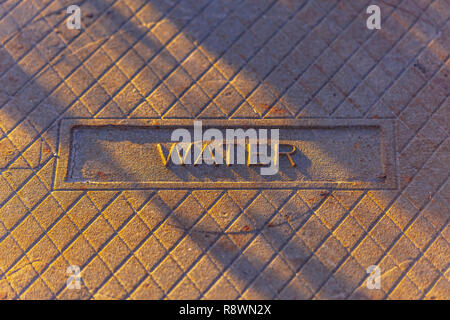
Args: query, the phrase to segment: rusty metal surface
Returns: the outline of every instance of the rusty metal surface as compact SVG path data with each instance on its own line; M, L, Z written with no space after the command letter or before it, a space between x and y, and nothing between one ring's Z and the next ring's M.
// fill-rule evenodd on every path
M0 299L392 299L449 299L449 117L449 26L450 5L447 0L390 0L386 1L290 0L97 0L91 1L7 0L0 3ZM125 187L114 190L79 188L61 190L55 187L56 162L61 153L60 121L65 118L95 119L120 123L120 119L245 119L325 121L395 121L395 140L388 146L394 150L395 168L388 173L395 175L396 188L361 188L353 190L314 187L278 189L189 189ZM374 32L366 28L367 5L376 4L382 8L382 29ZM77 3L82 11L82 30L69 30L66 26L66 7ZM367 266L378 265L382 273L380 290L366 288ZM80 266L82 282L81 290L67 289L68 266Z

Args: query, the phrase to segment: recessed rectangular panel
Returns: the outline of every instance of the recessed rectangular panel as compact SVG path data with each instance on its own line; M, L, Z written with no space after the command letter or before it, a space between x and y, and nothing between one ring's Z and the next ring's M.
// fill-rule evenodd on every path
M186 128L193 136L193 120L63 120L61 127L61 139L55 186L61 189L91 189L146 188L205 188L209 189L232 188L308 188L312 187L346 189L388 189L396 187L393 134L393 122L388 120L356 120L352 121L328 120L215 120L202 121L203 132L210 128L217 128L225 135L225 129L279 129L280 145L279 172L274 175L261 175L261 166L249 166L248 163L227 165L192 164L178 165L166 161L172 144L171 135L176 128ZM290 153L290 157L284 153Z

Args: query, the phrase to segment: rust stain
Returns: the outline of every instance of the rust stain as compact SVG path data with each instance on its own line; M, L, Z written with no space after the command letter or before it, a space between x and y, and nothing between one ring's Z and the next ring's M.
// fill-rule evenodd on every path
M408 176L403 176L403 178L406 183L410 183L412 181L412 177Z
M43 147L43 152L46 153L52 153L52 151L47 147Z
M272 108L272 112L275 113L282 114L286 114L287 112L286 110L275 106L275 107Z
M14 154L14 151L12 150L6 150L2 152L4 154L2 155L9 156L11 155Z
M328 191L321 191L320 194L320 196L324 197L329 195L331 193Z
M106 181L108 178L108 174L105 173L101 171L99 171L98 170L97 175L102 181Z

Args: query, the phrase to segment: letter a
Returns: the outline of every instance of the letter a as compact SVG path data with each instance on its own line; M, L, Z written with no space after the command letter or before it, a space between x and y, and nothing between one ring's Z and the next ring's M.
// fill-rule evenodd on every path
M67 20L66 24L68 29L81 29L81 10L79 6L75 5L72 5L67 8L67 14L71 14L70 15Z
M367 22L367 28L371 30L376 29L381 29L381 10L379 6L377 5L370 5L367 9L367 14L372 14L368 17Z

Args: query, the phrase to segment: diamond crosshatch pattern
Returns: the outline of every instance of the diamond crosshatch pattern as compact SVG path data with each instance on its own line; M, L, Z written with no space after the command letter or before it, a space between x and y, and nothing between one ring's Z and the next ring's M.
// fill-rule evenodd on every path
M449 92L450 3L446 0L339 1L335 0L122 0L78 1L82 12L82 30L68 30L66 9L72 1L30 0L1 0L0 4L0 299L220 299L446 299L450 298L449 271ZM272 118L395 119L398 190L333 190L319 189L279 190L56 190L53 185L59 137L57 129L62 118L225 119ZM372 3L382 7L382 30L373 31L366 29L366 7ZM366 267L376 264L382 269L382 289L368 291ZM82 290L66 289L69 265L81 266Z

